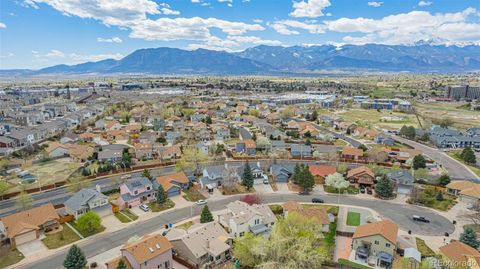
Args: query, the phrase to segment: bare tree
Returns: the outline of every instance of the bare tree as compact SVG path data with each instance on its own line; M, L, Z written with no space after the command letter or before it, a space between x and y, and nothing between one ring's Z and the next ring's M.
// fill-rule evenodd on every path
M224 180L223 183L223 188L226 189L230 190L234 190L239 180L239 176L236 167L229 166L223 171L223 175L222 175Z
M480 224L480 202L476 202L471 209L472 212L467 213L462 215L461 217L463 217L469 219L475 224L477 225Z

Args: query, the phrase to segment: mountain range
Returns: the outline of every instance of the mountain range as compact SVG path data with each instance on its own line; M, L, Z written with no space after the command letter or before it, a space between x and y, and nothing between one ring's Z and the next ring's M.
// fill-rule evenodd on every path
M412 46L371 44L361 45L348 45L338 46L330 45L308 46L294 46L288 47L263 45L232 53L202 49L192 51L166 47L143 49L139 49L119 60L110 59L73 65L58 65L36 70L20 69L0 70L0 76L28 76L58 74L163 74L190 75L281 75L312 74L328 72L401 72L424 73L450 73L474 71L480 71L480 46L455 46L433 45L426 43L418 43Z

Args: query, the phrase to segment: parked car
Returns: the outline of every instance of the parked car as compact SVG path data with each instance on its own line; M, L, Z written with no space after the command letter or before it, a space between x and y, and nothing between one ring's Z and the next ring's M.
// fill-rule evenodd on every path
M197 205L203 205L207 203L207 201L205 200L199 200L195 202Z
M268 185L269 183L268 179L264 179L263 182L263 184Z
M297 194L301 195L307 195L310 193L303 191L302 191Z
M373 194L372 188L368 187L366 190L367 194L371 195L372 194Z
M421 222L430 223L430 219L429 221L426 217L423 216L413 215L413 220L416 221Z
M365 192L365 188L360 188L360 193L364 194Z
M144 204L140 205L139 208L145 212L148 212L150 209L148 205Z
M316 198L312 198L312 203L324 203L324 200L320 198L314 197Z

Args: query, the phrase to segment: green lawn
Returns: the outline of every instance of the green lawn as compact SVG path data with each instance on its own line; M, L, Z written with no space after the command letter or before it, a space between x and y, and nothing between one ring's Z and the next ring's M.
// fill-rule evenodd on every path
M347 268L351 268L366 269L371 269L371 267L356 263L349 260L344 259L340 258L338 261L338 264L347 266Z
M183 197L188 201L194 202L199 200L203 200L206 199L198 190L193 187L190 188L185 190L183 190Z
M177 228L187 230L192 226L194 225L193 221L189 221L187 222L186 222L180 225L174 226Z
M9 246L5 246L0 248L0 268L5 268L9 266L19 262L20 261L24 258L24 256L21 252L16 249L12 250Z
M104 231L106 228L102 226L98 229L94 231L91 232L82 230L78 227L75 221L71 221L73 222L69 222L70 225L79 232L82 236L86 238L87 237L91 236Z
M64 224L62 226L63 228L61 232L59 232L52 234L45 234L46 238L41 241L50 249L53 249L70 244L78 240L80 240L80 237L68 226Z
M424 190L416 200L409 199L408 202L411 203L418 204L435 209L443 211L447 211L451 208L456 204L455 197L445 193L443 195L443 200L437 200L436 196L439 190L433 186L426 186Z
M435 252L427 245L426 245L425 241L417 237L416 240L417 248L420 253L421 253L422 257L431 257L435 256Z
M123 214L127 215L130 219L135 220L139 219L137 218L139 217L128 209L125 209L121 211Z
M155 201L153 201L148 204L152 212L159 212L163 211L167 209L173 208L175 206L174 202L169 199L167 199L164 204L159 204Z
M131 222L133 220L131 220L124 215L119 212L115 212L114 214L115 216L120 222L125 223Z
M339 190L335 188L330 186L324 185L324 188L325 192L330 193L350 194L358 194L359 192L359 190L353 186L349 186L349 187L345 189L341 189Z
M347 220L346 222L348 226L359 226L360 224L360 213L356 212L351 212L349 211L347 215Z

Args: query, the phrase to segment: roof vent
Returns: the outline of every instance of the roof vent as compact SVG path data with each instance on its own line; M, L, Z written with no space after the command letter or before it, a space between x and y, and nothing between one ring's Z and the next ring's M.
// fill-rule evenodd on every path
M150 247L149 250L152 254L154 251L154 249Z
M157 249L160 249L160 245L158 243L155 245Z

